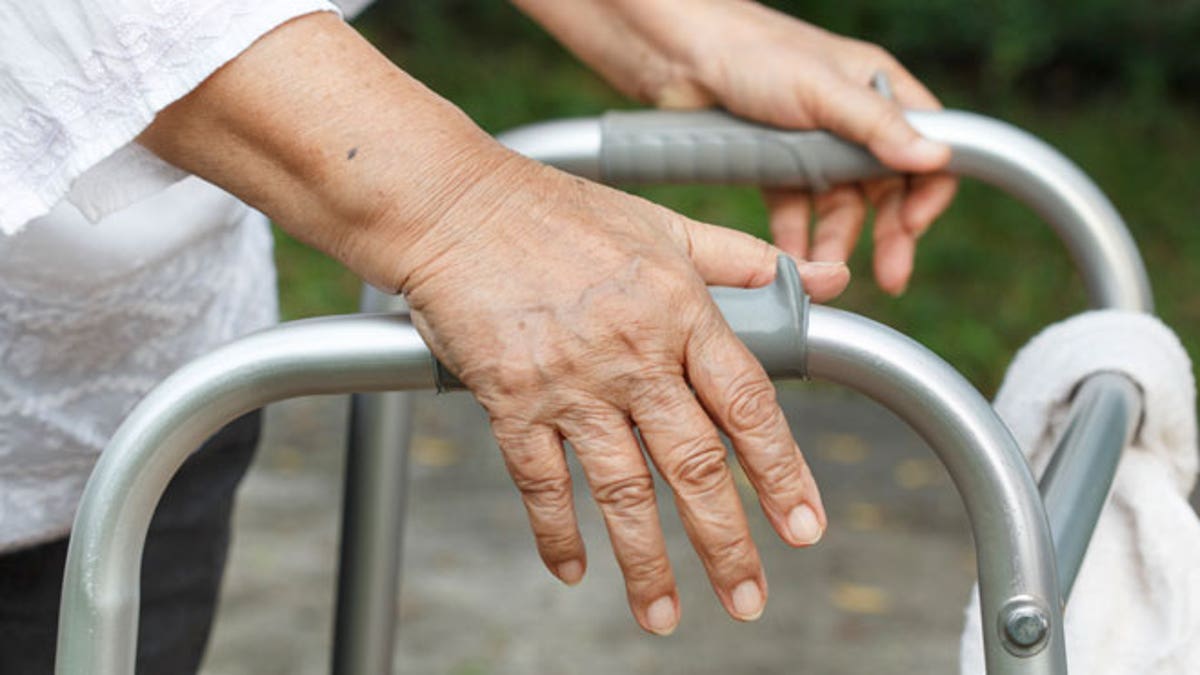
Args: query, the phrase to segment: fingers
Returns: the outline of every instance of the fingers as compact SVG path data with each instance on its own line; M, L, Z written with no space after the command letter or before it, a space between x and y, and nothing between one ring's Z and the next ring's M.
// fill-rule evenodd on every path
M903 294L912 273L917 235L905 227L902 215L905 192L905 179L894 177L872 181L865 186L865 191L875 208L874 237L874 269L877 282L881 289L895 296Z
M774 281L777 255L782 251L768 243L744 232L683 219L684 234L692 263L706 284L741 287L758 287ZM816 302L824 302L840 294L850 281L849 269L842 263L807 262L798 259L797 268L805 289Z
M924 138L907 122L899 103L882 97L864 83L853 82L840 79L826 84L822 95L814 99L814 111L817 124L843 137L866 146L886 165L899 171L916 172L930 172L943 168L950 159L950 150L946 145Z
M649 454L674 492L681 519L718 597L731 616L746 621L758 619L766 605L766 583L757 549L750 536L747 521L726 460L726 450L710 420L682 379L673 377L649 382L634 399L631 412Z
M856 185L841 185L816 196L817 225L815 231L811 259L817 261L832 261L845 262L850 257L861 231L866 213L863 194Z
M592 493L605 521L615 556L625 579L628 603L635 618L644 630L661 635L671 634L678 623L680 614L678 595L657 511L653 480L638 443L624 415L613 409L571 415L559 422L561 431L574 448L587 476Z
M763 194L765 202L770 214L769 225L772 240L777 247L797 259L808 259L809 223L811 216L811 201L808 191L784 189L764 189Z
M722 322L714 321L705 336L689 343L687 358L688 376L704 406L730 438L748 477L756 489L764 512L782 539L795 546L812 545L820 539L826 525L826 518L815 481L794 440L775 395L775 389L760 365Z
M947 174L930 174L910 177L907 196L903 207L902 220L906 229L918 237L926 232L935 219L949 207L957 190L958 182L956 178Z
M575 585L582 580L586 567L586 553L578 528L573 499L572 482L564 454L561 439L554 429L541 425L520 429L508 429L508 423L496 422L493 426L509 472L520 494L528 515L538 551L548 570L566 584Z

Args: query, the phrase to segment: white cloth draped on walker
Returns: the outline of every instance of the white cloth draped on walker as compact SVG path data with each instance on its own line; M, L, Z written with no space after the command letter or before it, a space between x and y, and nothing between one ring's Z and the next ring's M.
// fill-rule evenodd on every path
M1009 369L994 405L1030 460L1035 475L1042 475L1064 424L1072 391L1084 378L1101 370L1127 374L1144 392L1144 416L1139 431L1122 456L1113 485L1066 608L1065 628L1069 670L1090 675L1193 675L1200 672L1200 522L1188 501L1198 470L1194 380L1190 360L1174 333L1155 317L1136 313L1109 310L1084 313L1047 328L1020 351ZM977 588L967 609L960 656L962 675L985 673Z

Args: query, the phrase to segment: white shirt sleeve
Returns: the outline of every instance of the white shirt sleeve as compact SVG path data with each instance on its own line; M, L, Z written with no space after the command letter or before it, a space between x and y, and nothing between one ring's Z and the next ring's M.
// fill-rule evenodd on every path
M192 90L222 65L234 58L261 36L291 18L317 11L339 11L329 0L47 0L0 0L0 233L12 234L68 197L89 219L96 220L178 180L185 175L133 141L159 111Z

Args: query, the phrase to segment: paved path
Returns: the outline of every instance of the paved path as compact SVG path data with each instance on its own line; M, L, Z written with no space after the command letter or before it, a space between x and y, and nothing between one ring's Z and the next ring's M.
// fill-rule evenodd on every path
M947 475L918 438L880 407L840 390L798 385L781 390L781 398L822 485L833 525L824 541L809 551L791 551L768 530L743 477L741 484L770 580L770 603L763 619L744 626L726 618L713 596L667 498L660 499L671 554L679 579L684 616L679 630L668 639L643 635L627 613L622 585L597 512L587 495L577 490L577 502L590 555L588 576L579 588L567 589L544 571L534 551L521 506L488 433L484 415L467 395L420 398L418 408L398 655L395 672L416 674L785 673L952 673L963 607L973 576L973 557L965 519ZM327 673L346 401L340 397L292 400L271 410L263 452L242 493L237 514L237 535L221 611L205 671L210 675Z

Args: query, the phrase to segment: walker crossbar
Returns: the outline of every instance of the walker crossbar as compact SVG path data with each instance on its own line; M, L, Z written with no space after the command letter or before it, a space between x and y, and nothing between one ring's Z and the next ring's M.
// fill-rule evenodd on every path
M186 365L151 392L126 419L102 455L85 488L70 541L63 591L56 668L59 674L131 675L135 666L141 554L152 512L175 471L203 440L237 416L273 401L307 394L432 388L435 377L432 356L405 315L361 315L293 322L238 340ZM943 460L965 503L975 537L980 581L988 671L991 675L1066 674L1059 592L1049 525L1035 483L1014 440L988 404L965 379L926 348L890 328L846 312L818 307L808 310L793 262L782 257L775 284L763 289L719 292L714 296L733 329L766 362L770 375L808 373L849 385L875 398L914 426ZM1024 642L1010 629L1015 619L1034 616L1043 630Z

